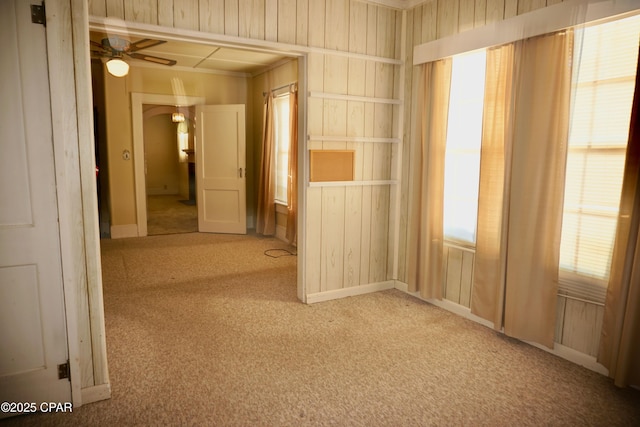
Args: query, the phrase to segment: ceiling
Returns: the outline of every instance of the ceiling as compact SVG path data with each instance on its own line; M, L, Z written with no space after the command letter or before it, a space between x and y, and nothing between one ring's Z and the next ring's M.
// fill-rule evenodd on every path
M170 59L177 61L176 67L184 67L202 71L213 71L238 72L253 74L257 73L286 58L288 56L273 53L240 49L210 45L168 40L166 43L137 51L145 54ZM109 37L103 32L90 31L90 39L100 44L103 39ZM126 57L124 59L133 66L137 64L151 64L145 61ZM133 43L143 38L140 37L116 36ZM91 51L99 50L92 46ZM154 65L158 67L164 67L161 65Z

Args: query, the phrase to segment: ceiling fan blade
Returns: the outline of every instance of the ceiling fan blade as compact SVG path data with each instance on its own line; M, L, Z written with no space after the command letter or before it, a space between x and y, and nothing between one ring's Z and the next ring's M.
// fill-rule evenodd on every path
M147 61L163 65L171 66L176 64L177 61L169 59L157 57L149 55L138 53L133 53L129 52L128 55L133 58Z
M98 42L91 40L90 39L90 44L91 46L96 48L101 49L102 52L109 52L109 49L106 49L104 45Z
M130 44L127 51L131 53L135 52L139 50L145 49L156 46L160 44L166 43L166 41L162 40L146 39L142 39Z

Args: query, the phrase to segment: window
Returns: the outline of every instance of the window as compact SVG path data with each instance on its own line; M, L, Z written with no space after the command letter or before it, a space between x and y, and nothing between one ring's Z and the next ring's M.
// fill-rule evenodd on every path
M640 15L579 30L575 34L575 61L578 65L574 70L574 91L568 149L560 262L561 289L585 298L603 300L609 273L616 230L632 101L634 92L640 25ZM585 282L596 286L584 287ZM577 281L580 285L570 284Z
M275 196L275 201L286 205L288 202L287 198L288 176L288 166L289 144L290 139L289 134L289 94L288 93L275 97L273 101L275 126L274 125L275 139L275 166L276 176L275 183L276 187Z
M447 136L445 156L444 209L444 234L446 239L474 245L476 236L479 182L480 154L481 142L486 60L486 51L481 51L453 57Z

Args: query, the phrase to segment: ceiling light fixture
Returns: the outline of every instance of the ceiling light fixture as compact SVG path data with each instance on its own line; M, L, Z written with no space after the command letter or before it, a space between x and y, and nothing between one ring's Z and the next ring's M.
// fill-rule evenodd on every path
M106 67L109 73L116 77L122 77L128 74L129 69L129 65L121 59L115 58L107 61L106 63Z
M172 122L177 123L181 123L185 121L185 117L183 113L177 112L176 113L172 113Z

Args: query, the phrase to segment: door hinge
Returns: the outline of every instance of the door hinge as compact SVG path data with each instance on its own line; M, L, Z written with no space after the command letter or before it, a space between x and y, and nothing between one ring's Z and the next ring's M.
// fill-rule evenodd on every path
M70 373L69 361L66 361L68 362L58 365L58 373L59 379L69 379L71 382Z
M31 17L32 23L42 24L42 25L46 26L46 19L45 6L43 1L41 5L30 5L31 7Z

